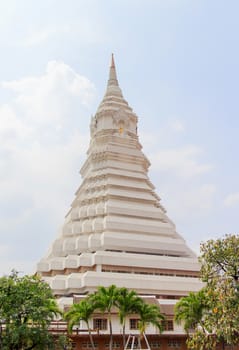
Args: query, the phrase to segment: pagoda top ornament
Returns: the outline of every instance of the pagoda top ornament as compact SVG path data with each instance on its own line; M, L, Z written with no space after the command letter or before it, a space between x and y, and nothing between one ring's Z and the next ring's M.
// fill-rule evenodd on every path
M128 104L124 98L120 87L119 87L113 53L112 54L108 80L104 97L100 104L94 117L92 117L90 128L91 130L91 136L95 136L95 134L104 131L105 135L108 129L108 135L111 129L111 133L117 133L126 137L131 137L135 138L137 135L137 125L138 119L136 115Z

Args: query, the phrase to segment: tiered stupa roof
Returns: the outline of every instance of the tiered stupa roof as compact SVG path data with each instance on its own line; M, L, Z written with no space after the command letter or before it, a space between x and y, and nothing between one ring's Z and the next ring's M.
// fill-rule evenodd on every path
M113 55L105 95L90 125L91 139L85 163L81 168L82 182L76 193L75 198L67 215L60 236L54 241L49 254L38 263L37 270L50 285L56 295L65 295L82 294L95 291L98 285L107 286L113 284L135 290L141 294L153 294L164 297L185 295L190 291L197 291L201 286L197 278L199 267L196 256L187 246L184 240L176 231L174 223L169 219L148 176L149 161L142 152L137 133L137 117L124 98L118 83Z

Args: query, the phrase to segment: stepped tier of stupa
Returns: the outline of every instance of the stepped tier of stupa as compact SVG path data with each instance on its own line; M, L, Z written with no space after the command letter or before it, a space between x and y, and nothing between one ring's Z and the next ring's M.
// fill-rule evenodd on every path
M105 95L90 123L91 139L86 160L81 169L82 181L67 215L60 235L53 243L49 253L38 263L37 271L50 285L56 296L68 296L95 291L99 285L108 286L112 284L136 290L139 294L154 295L160 298L172 298L187 295L189 291L196 291L202 287L198 279L199 267L196 256L177 232L174 224L169 218L148 176L149 161L143 153L141 145L138 138L137 123L138 118L124 98L118 83L113 55Z

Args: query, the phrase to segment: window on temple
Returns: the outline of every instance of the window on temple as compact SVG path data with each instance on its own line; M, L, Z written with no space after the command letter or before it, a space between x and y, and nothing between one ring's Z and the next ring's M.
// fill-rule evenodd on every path
M158 341L151 341L150 344L151 349L159 349L160 347L160 342Z
M99 330L107 330L107 319L101 318L94 318L93 321L93 328Z
M81 343L81 347L85 349L92 349L92 345L90 341L85 341ZM96 342L94 342L94 345L95 349L98 348L98 343Z
M177 348L181 348L181 341L178 339L169 339L168 342L168 347L171 348L175 348L173 349Z
M174 329L174 327L173 320L167 320L163 321L163 330L166 331L173 331Z
M117 341L113 341L112 347L113 349L117 349L121 348L121 343ZM109 346L109 343L106 343L105 345L105 349L106 347L108 350Z
M138 328L139 324L139 321L141 320L134 318L132 319L130 319L129 322L129 328L133 330L134 329L138 329L139 327Z

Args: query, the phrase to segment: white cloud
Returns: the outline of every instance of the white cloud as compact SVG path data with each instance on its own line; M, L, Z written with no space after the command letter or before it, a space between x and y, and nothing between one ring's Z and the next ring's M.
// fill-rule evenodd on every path
M214 165L204 161L204 151L202 147L195 145L185 145L184 138L180 136L175 143L174 141L175 131L170 125L167 120L157 133L140 133L143 139L142 143L146 149L146 154L151 163L150 172L150 179L156 187L156 191L162 200L162 204L168 212L169 217L176 223L189 222L196 222L210 213L215 209L216 202L215 198L217 191L216 184L208 182L208 173L213 170ZM180 141L180 146L177 145Z
M22 113L24 117L31 121L34 120L34 123L53 123L51 121L60 122L67 117L70 118L73 106L75 107L76 97L78 98L78 103L86 107L91 104L95 93L94 85L85 77L78 74L69 66L62 62L54 61L50 61L47 65L45 74L38 77L27 77L19 80L7 82L2 82L1 85L4 88L9 89L17 93L15 101L18 112Z
M4 182L0 183L1 195L9 195L30 194L35 204L42 200L47 193L49 186L56 188L62 185L62 177L71 177L72 166L85 152L88 141L88 133L86 137L83 127L81 131L75 127L84 125L84 116L87 110L85 105L90 103L95 91L93 84L86 78L81 76L64 63L52 61L48 63L46 73L39 77L27 77L18 81L4 82L0 86L13 90L16 94L15 100L11 103L0 106L0 121L1 159L0 165L1 173L1 178L5 178ZM74 110L66 108L65 104L74 106ZM21 186L20 181L25 184L29 186ZM47 208L48 203L44 201Z
M162 204L166 206L166 210L169 212L169 216L176 222L174 223L189 221L187 222L191 222L207 215L213 210L215 206L215 202L216 186L213 184L205 184L187 183L187 181L177 181L176 179L172 179L169 183L164 183L160 188L159 194L162 199Z
M52 228L54 234L58 225L60 225L68 208L80 181L78 171L83 161L89 139L88 131L89 117L88 107L91 103L95 93L94 85L87 78L80 75L63 62L50 61L47 66L46 72L40 76L26 77L17 81L1 82L1 89L10 89L13 93L13 98L7 103L0 105L0 140L1 144L0 153L0 226L1 242L0 253L5 251L5 247L14 245L16 251L10 253L8 259L5 254L0 254L0 265L26 271L27 261L24 256L28 255L29 261L32 259L31 254L36 258L37 254L36 249L46 238ZM42 223L41 217L45 217ZM4 234L10 231L10 235ZM4 273L3 267L0 272ZM10 256L14 256L14 260Z
M189 192L185 193L185 194L182 199L183 204L188 208L191 212L195 210L204 211L210 210L213 206L213 203L214 195L216 192L216 186L212 184L203 184Z
M234 193L227 195L224 201L224 205L228 207L233 207L239 205L239 192L235 192L237 193Z
M188 178L203 174L208 172L214 167L210 164L202 164L197 160L198 156L202 153L202 149L196 146L190 145L179 148L165 149L160 151L155 154L152 154L150 158L155 169L165 172L175 172L176 175L181 177Z
M179 222L196 222L211 213L215 206L216 186L212 183L208 183L207 175L213 169L213 165L208 163L203 159L204 153L203 148L196 145L185 145L182 139L180 147L173 143L173 137L175 132L172 127L170 132L169 124L167 123L160 128L168 131L166 137L160 130L157 134L153 133L142 133L143 143L146 149L146 154L151 162L150 173L150 177L153 183L156 187L156 191L162 199L162 204L168 212L170 217L176 224ZM173 146L165 148L164 144L172 143Z
M1 106L0 107L0 138L2 146L4 141L4 145L6 148L6 144L5 142L9 141L16 142L17 139L23 139L27 137L32 130L30 126L23 122L20 118L17 117L15 111L12 107L12 106L6 104Z

